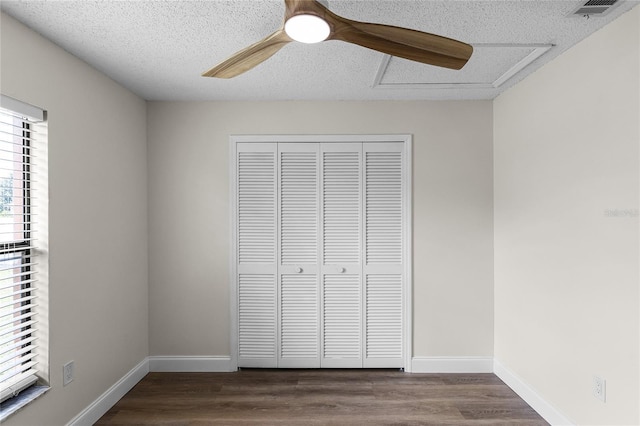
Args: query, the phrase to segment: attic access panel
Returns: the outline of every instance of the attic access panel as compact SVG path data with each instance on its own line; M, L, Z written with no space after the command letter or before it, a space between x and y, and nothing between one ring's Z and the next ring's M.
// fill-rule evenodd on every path
M552 48L552 44L474 44L474 52L466 66L458 71L449 70L417 63L398 58L385 55L382 60L372 88L413 89L440 89L449 88L472 89L491 89L499 87Z

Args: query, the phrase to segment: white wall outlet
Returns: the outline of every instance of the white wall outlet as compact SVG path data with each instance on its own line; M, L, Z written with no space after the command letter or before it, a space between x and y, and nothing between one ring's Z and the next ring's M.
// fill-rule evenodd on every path
M75 368L74 361L70 361L63 365L63 386L65 386L72 382L74 378L74 372Z
M606 402L606 380L603 379L597 376L593 376L593 394L595 397L603 402Z

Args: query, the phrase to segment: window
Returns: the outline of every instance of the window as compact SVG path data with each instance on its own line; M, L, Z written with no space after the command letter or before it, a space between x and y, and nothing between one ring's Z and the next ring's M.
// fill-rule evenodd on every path
M35 137L37 121L42 121L43 111L3 96L0 111L0 402L16 396L25 389L36 383L39 378L39 359L42 355L42 348L38 341L38 330L41 301L38 296L39 278L38 256L39 238L37 224L36 202L40 193L34 194L35 177L38 171L38 162L35 155ZM2 416L6 414L4 405L11 405L3 403ZM15 109L6 109L7 105L14 106Z

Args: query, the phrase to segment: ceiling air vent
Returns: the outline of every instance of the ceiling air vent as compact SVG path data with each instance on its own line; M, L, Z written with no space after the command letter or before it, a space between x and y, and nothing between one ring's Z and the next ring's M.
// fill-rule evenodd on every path
M582 17L587 16L587 17L594 16L603 16L607 14L616 4L620 3L620 0L589 0L585 2L581 2L579 6L577 6L568 16L578 16Z

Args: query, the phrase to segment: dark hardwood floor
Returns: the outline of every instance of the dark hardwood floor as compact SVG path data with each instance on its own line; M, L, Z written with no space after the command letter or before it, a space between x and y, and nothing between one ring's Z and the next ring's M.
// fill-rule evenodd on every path
M235 373L150 373L95 424L100 425L380 425L548 425L543 419L496 376L492 374L411 374L393 370L284 370L244 369Z

